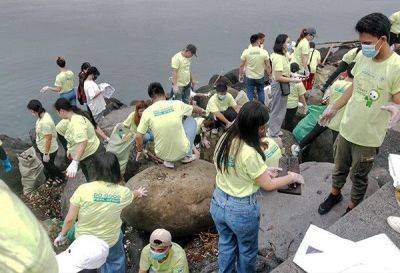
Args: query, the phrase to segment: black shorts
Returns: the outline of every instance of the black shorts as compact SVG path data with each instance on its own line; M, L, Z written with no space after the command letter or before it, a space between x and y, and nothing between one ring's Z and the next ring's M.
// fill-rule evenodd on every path
M397 34L390 32L390 36L389 43L391 45L396 44L400 44L400 34Z

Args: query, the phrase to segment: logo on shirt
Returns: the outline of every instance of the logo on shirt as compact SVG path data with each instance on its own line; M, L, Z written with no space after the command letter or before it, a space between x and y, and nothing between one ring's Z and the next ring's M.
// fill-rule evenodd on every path
M161 116L169 113L174 112L174 110L172 106L170 106L166 108L160 109L153 111L154 116Z
M278 146L276 146L274 145L271 150L268 151L268 150L264 152L264 155L267 157L265 158L270 158L275 152L276 154L277 149L278 151Z
M377 101L379 99L380 95L380 93L376 90L371 90L365 97L366 103L366 107L370 108L372 106L373 102Z
M119 195L107 194L98 193L94 193L93 197L93 201L96 202L110 203L114 203L118 204L121 203L121 198Z

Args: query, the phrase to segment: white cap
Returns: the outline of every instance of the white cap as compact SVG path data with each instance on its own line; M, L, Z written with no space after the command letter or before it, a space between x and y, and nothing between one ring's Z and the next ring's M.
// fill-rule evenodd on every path
M61 253L56 256L58 264L59 269L59 273L76 273L84 269L97 269L101 267L106 261L109 251L109 247L107 243L103 241L92 235L82 235L77 238L68 248L68 249Z

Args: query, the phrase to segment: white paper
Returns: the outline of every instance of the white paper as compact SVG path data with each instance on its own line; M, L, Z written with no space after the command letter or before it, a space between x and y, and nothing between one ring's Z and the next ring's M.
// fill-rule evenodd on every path
M102 91L104 90L103 96L108 99L112 97L115 91L115 88L110 85L111 84L105 83L101 83L98 85L100 90Z
M394 154L389 154L388 160L389 162L389 170L390 174L394 180L393 185L395 188L400 189L400 155Z

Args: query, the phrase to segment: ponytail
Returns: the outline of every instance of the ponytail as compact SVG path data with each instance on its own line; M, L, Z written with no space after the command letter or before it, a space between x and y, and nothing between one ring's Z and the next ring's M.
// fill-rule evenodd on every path
M46 112L46 111L43 107L40 101L36 100L30 100L27 106L27 110L28 109L35 112L36 113L40 116L41 114Z
M297 39L295 47L297 47L301 40L307 36L307 32L306 32L307 30L306 29L302 29L302 30L298 39Z
M55 102L54 106L57 111L64 110L70 112L72 112L78 115L80 115L84 117L90 121L92 125L96 128L97 126L97 124L93 123L95 121L92 121L92 120L88 114L76 106L71 104L70 101L64 98L60 98Z

